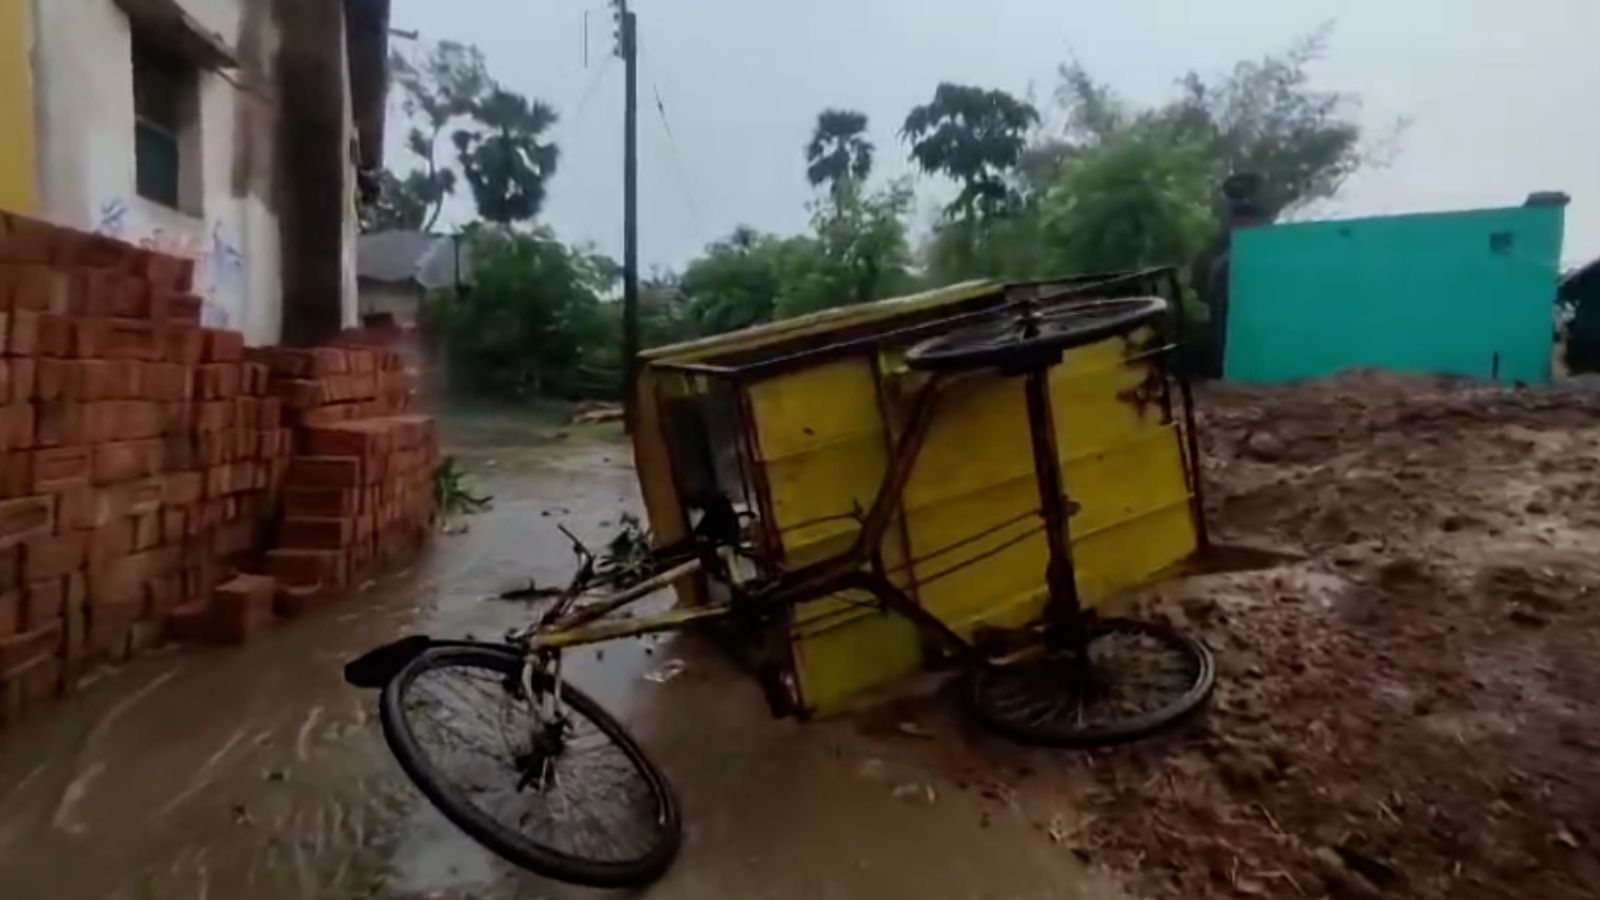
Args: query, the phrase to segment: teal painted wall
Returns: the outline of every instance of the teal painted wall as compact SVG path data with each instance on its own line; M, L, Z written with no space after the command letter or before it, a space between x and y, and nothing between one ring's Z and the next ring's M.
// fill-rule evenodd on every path
M1224 375L1227 379L1248 382L1277 382L1330 375L1349 368L1373 367L1408 373L1494 377L1497 353L1499 380L1542 384L1550 381L1553 321L1564 216L1561 206L1534 206L1268 226L1239 230L1233 237Z

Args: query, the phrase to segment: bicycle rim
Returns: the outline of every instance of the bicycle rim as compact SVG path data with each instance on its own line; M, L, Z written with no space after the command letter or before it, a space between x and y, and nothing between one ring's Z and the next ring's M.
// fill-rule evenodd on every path
M1015 665L979 668L971 675L967 695L976 715L986 724L1005 735L1024 742L1061 746L1098 746L1134 740L1170 726L1197 710L1208 697L1215 683L1214 659L1201 642L1160 625L1124 619L1110 619L1093 624L1087 641L1089 663L1086 669L1070 657L1045 655Z
M436 647L418 655L385 686L379 709L385 736L402 767L429 800L466 833L510 862L555 879L597 887L625 887L648 883L668 867L679 845L681 824L675 798L660 771L617 721L579 690L562 684L558 718L545 714L551 684L546 676L535 678L533 698L527 697L520 683L523 658L511 649L484 645Z

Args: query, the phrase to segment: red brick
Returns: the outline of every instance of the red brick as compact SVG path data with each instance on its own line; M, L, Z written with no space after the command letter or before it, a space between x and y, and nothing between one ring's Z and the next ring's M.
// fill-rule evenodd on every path
M15 635L0 641L0 672L9 671L41 658L52 657L57 653L61 642L62 624L57 620L37 628L19 632Z
M163 330L166 349L166 357L169 361L189 366L197 365L204 360L207 343L206 338L206 330L196 327L172 326Z
M46 265L30 265L15 268L13 275L14 283L10 309L17 311L43 312L49 309L56 289L55 273Z
M284 491L282 503L284 515L294 517L337 517L352 516L360 511L360 491L353 489L288 488Z
M50 535L54 528L54 498L47 495L0 501L0 550L16 546L34 538Z
M165 502L175 506L185 506L199 501L204 496L204 478L201 472L170 472L163 477Z
M347 575L342 554L338 551L306 550L278 548L266 553L266 567L268 572L282 584L294 587L343 587L347 582Z
M83 444L88 442L90 434L85 424L90 407L71 400L44 401L32 405L29 410L33 417L34 444L39 447L48 448ZM6 411L0 410L0 416Z
M91 590L91 601L87 611L87 632L85 638L85 652L91 658L119 662L127 659L130 652L130 632L143 613L144 602L141 592L136 592L134 598L118 602L95 602Z
M113 270L105 269L80 269L75 279L67 312L74 316L104 317L110 315L120 288L122 276Z
M299 456L294 458L289 467L288 480L293 485L307 487L356 487L362 484L362 459L355 457L329 457Z
M243 358L244 341L242 333L221 329L204 328L205 350L204 357L206 362L240 362Z
M394 423L385 419L376 419L308 427L303 431L304 445L308 454L320 456L358 456L367 457L387 453L392 445L392 438L396 428Z
M41 359L36 362L33 390L33 397L38 400L50 401L60 399L66 395L72 375L75 371L75 362L56 359Z
M7 261L16 263L43 264L50 262L54 251L56 227L44 222L12 213L0 213L0 223L4 223L4 231L0 233L0 262Z
M38 353L39 330L39 312L16 309L9 314L9 330L6 351L10 356L34 356Z
M114 418L115 424L113 432L106 437L113 440L137 440L157 438L164 432L166 424L163 407L153 401L137 400L130 400L104 404L112 407L109 411Z
M23 593L19 590L11 589L0 593L0 640L8 639L19 633L22 629L21 625L23 604Z
M265 429L276 429L282 424L282 399L277 397L263 397L258 400L257 411L257 427Z
M15 404L26 403L31 400L36 388L37 363L33 358L13 358L5 361L7 370L7 392L0 396L0 402L6 402Z
M348 359L345 351L335 347L316 347L309 350L310 360L309 373L311 377L343 374L349 371Z
M354 536L355 528L351 518L312 517L285 518L280 524L278 532L278 544L284 548L333 550L341 548L350 543Z
M36 538L24 545L23 564L23 578L30 582L63 577L86 565L89 534L83 532L69 532L59 535Z
M54 701L61 693L61 662L53 657L40 657L0 674L0 724L25 722L42 707Z
M35 410L32 404L12 404L0 408L0 451L11 450L21 450L36 446Z
M97 317L90 318L77 318L72 320L72 334L71 355L79 359L97 359L103 356L109 343L110 319Z
M162 540L169 543L180 540L187 535L185 513L184 509L180 507L168 506L161 509L162 528L161 526Z
M186 293L192 290L195 261L158 253L152 253L145 260L145 267L140 273L153 289L158 291Z
M204 643L211 640L210 630L211 610L207 599L189 600L169 611L166 619L170 635L176 640L188 642Z
M307 410L322 405L325 401L324 382L320 380L300 379L285 379L274 382L272 387L275 394L281 398L284 406L294 410Z
M212 601L212 627L215 640L242 644L271 625L276 584L272 578L254 575L240 575L216 588Z
M150 314L150 294L149 285L141 278L134 276L124 276L117 286L117 290L112 299L111 316L127 319L146 319Z
M104 527L119 520L156 511L161 507L164 487L164 477L154 477L98 490L94 519L96 527Z
M203 432L221 431L232 425L235 412L235 405L229 400L213 400L196 404L195 430Z
M96 492L86 484L73 484L55 490L57 527L60 531L94 528L94 517L96 505Z
M146 616L157 621L165 619L168 613L181 605L185 599L184 578L181 572L157 576L146 583Z
M166 354L165 340L161 330L148 321L131 318L114 318L107 320L104 355L109 358L153 361L162 359Z
M194 395L197 399L210 400L235 397L240 392L242 372L239 363L212 363L196 367L196 384Z
M65 607L66 581L65 575L30 581L24 592L22 623L23 629L32 631L40 629L62 620Z
M160 511L153 511L134 518L134 551L139 552L152 550L162 544L162 515Z
M80 445L32 451L31 471L33 488L38 493L50 492L66 485L83 482L89 477L91 455L88 447Z
M150 317L153 321L198 325L200 321L203 307L203 299L197 295L169 290L160 290L152 293L150 300Z
M93 482L98 485L124 481L150 476L160 471L162 459L162 443L157 440L135 440L95 445L93 450L92 467Z
M55 358L69 356L71 348L71 321L66 315L47 313L40 315L37 321L37 351L40 356Z
M188 401L175 401L161 404L161 417L164 433L169 436L190 436L195 429L196 421L196 406Z
M134 523L132 518L123 518L108 522L92 530L87 550L87 568L92 572L103 571L134 553Z

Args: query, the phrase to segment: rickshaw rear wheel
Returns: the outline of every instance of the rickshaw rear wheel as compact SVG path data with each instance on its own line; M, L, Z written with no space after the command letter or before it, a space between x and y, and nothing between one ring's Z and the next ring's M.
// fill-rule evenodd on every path
M1160 624L1117 618L1085 622L1087 661L1069 653L1048 651L1012 664L980 666L970 674L965 695L975 714L984 724L1011 738L1025 743L1070 747L1104 746L1138 739L1175 724L1202 707L1215 684L1215 664L1210 650L1200 641Z
M581 691L562 682L558 715L548 715L552 679L544 673L532 673L532 697L523 685L523 655L510 647L482 644L437 645L416 655L383 686L379 716L385 738L404 771L433 805L465 833L508 861L547 877L592 887L617 888L647 885L668 868L680 846L682 825L676 797L657 766L617 720Z

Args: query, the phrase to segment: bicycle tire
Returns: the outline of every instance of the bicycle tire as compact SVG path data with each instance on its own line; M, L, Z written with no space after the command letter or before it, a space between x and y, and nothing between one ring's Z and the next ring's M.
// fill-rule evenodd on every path
M670 866L681 844L682 822L674 792L659 768L620 723L591 698L570 684L561 684L561 698L567 706L599 729L626 757L649 788L658 809L655 843L637 858L621 861L586 859L540 843L508 827L478 807L429 760L406 716L404 704L407 689L425 672L450 665L473 666L511 678L519 677L524 658L513 648L485 644L471 645L457 644L431 647L414 657L384 686L380 699L380 720L386 741L403 770L425 796L445 817L475 840L509 862L552 879L598 888L626 888L650 884ZM543 688L548 691L549 676L542 676Z
M1040 310L1030 308L1020 313L1009 310L999 319L931 338L913 347L906 355L907 364L915 369L929 371L957 371L986 368L1025 370L1055 363L1063 351L1127 333L1166 314L1169 304L1161 297L1133 297L1065 303Z
M1112 634L1138 634L1154 639L1176 654L1192 662L1194 669L1191 682L1184 691L1160 707L1113 723L1081 728L1025 724L1011 716L1001 715L992 699L987 698L985 688L1004 671L1005 667L979 666L969 674L964 694L970 708L984 725L1013 740L1038 745L1081 748L1113 745L1140 739L1176 724L1199 710L1209 697L1215 685L1215 663L1213 655L1203 642L1163 625L1129 619L1112 618L1093 622L1088 640L1090 648L1096 640Z

